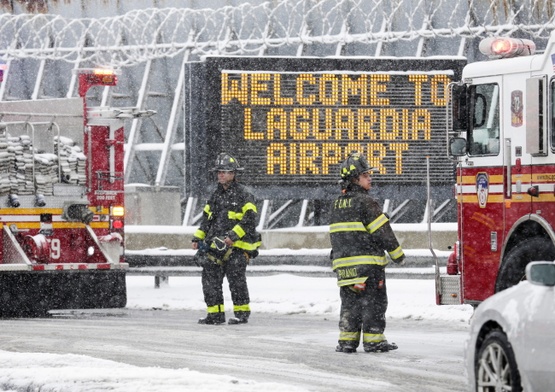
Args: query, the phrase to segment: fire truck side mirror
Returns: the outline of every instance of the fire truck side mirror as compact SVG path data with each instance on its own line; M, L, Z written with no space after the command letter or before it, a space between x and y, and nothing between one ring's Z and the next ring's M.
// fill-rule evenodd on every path
M449 148L449 152L450 156L458 157L466 155L467 151L467 142L465 138L459 137L453 137L455 138L450 139Z
M88 224L92 221L94 216L93 212L89 209L87 204L76 202L69 202L64 204L62 215L61 218L67 221L80 222Z
M468 130L469 122L469 91L466 85L462 84L450 84L451 108L452 131L456 133L464 132Z

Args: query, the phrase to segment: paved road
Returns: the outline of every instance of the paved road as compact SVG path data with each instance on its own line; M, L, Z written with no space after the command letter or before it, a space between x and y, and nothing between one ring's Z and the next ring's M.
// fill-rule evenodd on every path
M273 381L305 387L309 390L321 392L396 391L450 392L467 390L463 366L463 348L467 335L467 325L452 326L445 322L408 319L390 321L386 332L390 340L399 344L400 349L391 353L373 354L364 353L346 354L334 352L337 336L337 320L320 316L297 314L292 315L256 314L248 325L230 325L210 326L200 325L195 322L203 314L197 311L117 309L107 311L103 310L62 312L50 318L0 320L0 350L23 352L65 353L80 354L141 366L156 366L166 368L186 368L206 373L222 374L260 381Z

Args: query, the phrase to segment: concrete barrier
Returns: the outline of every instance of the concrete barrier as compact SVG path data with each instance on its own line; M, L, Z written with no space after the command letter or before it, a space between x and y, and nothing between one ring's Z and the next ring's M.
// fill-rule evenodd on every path
M268 275L284 273L297 275L318 277L323 276L331 277L336 276L331 268L331 261L329 257L330 249L302 249L298 250L286 249L275 249L271 250L261 250L259 256L251 261L247 269L247 275ZM129 274L154 276L156 289L168 282L170 276L191 276L200 275L202 269L195 264L194 257L195 251L190 249L174 250L161 248L136 251L127 250L125 257L130 266ZM401 279L433 279L437 262L444 274L449 252L442 251L432 252L428 250L405 250L406 256L405 265L401 266L391 263L386 267L387 277Z
M196 227L170 226L131 226L126 226L126 252L125 257L130 266L129 274L154 276L156 288L168 282L169 276L179 276L200 275L201 269L195 263L194 256L196 252L189 247ZM251 261L247 273L253 275L284 273L313 276L334 276L331 266L330 253L331 248L327 226L318 226L270 230L262 231L262 245L259 256ZM431 240L434 251L429 250L430 240L426 224L392 225L406 255L406 261L402 268L391 262L385 271L390 278L413 279L430 279L434 277L436 262L441 269L445 268L451 247L456 238L456 224L433 224Z
M125 232L126 236L126 249L135 251L139 250L160 248L173 249L190 249L191 240L196 227L186 226L154 226L128 225ZM299 227L261 231L262 239L262 250L285 249L297 250L304 249L330 249L328 226L316 226L314 227ZM426 224L393 224L392 226L401 244L404 249L428 249L430 240ZM433 248L442 251L448 251L456 241L456 223L433 223L432 228L432 242Z
M251 266L247 268L247 276L263 276L279 274L290 274L299 276L318 277L335 277L334 272L330 268L309 266L298 266L294 268L282 265L277 265L273 266ZM129 270L128 275L145 275L154 277L154 287L157 288L169 284L169 276L201 276L202 268L195 266L169 267L152 267L134 267ZM388 268L386 270L386 277L389 279L433 279L435 276L435 269L431 267L419 268ZM445 267L440 267L440 273L445 274Z

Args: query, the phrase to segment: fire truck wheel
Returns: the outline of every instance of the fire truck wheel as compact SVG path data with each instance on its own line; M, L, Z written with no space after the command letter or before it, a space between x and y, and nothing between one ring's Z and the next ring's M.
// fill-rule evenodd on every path
M525 278L525 271L527 264L533 261L553 261L555 258L555 247L550 240L540 236L536 236L522 241L511 249L505 257L501 266L499 272L494 292L498 292L515 285Z
M494 330L487 334L482 344L478 349L475 359L475 370L476 390L480 391L487 390L493 385L497 385L501 384L502 390L507 391L518 392L522 391L520 376L512 348L505 334L498 330Z

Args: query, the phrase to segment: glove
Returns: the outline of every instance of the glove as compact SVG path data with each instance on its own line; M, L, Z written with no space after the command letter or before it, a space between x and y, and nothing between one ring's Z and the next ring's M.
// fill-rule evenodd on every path
M405 256L403 253L403 255L395 260L394 261L395 264L399 266L404 266L406 264L405 260Z
M193 262L199 267L203 267L205 262L205 253L198 250L193 258Z
M202 241L198 241L197 244L197 251L194 256L193 261L198 267L203 267L207 260L206 256L208 249L206 242Z

